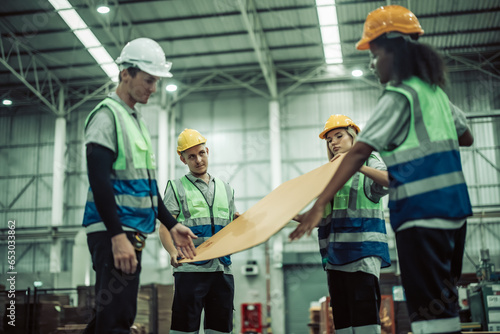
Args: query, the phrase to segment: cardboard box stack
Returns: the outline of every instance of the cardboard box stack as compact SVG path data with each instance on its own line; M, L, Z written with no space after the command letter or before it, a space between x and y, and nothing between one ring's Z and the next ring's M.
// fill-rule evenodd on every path
M140 287L137 306L137 315L135 320L136 324L140 324L144 327L147 334L162 333L168 334L170 329L171 319L171 310L173 298L173 285L149 284Z

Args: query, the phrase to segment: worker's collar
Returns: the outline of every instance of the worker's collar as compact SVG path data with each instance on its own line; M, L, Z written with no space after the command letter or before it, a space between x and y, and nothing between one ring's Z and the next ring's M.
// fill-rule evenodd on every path
M200 181L204 183L206 182L201 178L196 176L194 176L190 171L186 176L189 180L193 182ZM208 183L212 182L214 179L208 172L207 174L209 177L209 181Z
M141 116L141 114L138 110L134 108L130 108L116 93L117 92L112 92L107 96L118 102L126 109L129 114L137 118Z

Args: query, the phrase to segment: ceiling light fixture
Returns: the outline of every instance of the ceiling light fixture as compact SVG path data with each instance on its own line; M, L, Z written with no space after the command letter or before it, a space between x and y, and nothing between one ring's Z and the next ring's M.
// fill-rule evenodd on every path
M110 10L109 6L105 5L99 5L97 8L97 12L101 14L106 14L110 12Z
M173 92L177 91L178 88L177 85L173 84L169 84L166 86L166 90L169 92Z
M351 72L351 73L353 77L360 77L364 75L362 74L364 74L362 70L356 69Z
M335 0L316 0L316 5L319 22L325 61L328 64L342 64L343 62L342 54L339 31L337 15L337 10L335 4Z
M115 82L118 82L119 69L112 58L104 47L73 7L68 0L49 0L56 11L65 22L106 74L109 78Z
M12 100L8 99L4 99L2 102L3 105L8 106L12 105L13 104Z

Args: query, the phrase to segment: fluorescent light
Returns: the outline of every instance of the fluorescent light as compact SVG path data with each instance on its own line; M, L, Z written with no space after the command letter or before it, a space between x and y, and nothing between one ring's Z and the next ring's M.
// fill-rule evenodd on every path
M99 64L111 63L114 61L113 60L109 54L105 49L103 46L93 48L89 48L88 51L94 58L97 62Z
M2 102L3 105L8 106L12 105L13 101L12 103L12 100L8 99L4 99Z
M335 4L335 0L316 0L316 5L319 6L324 6L333 5Z
M177 91L177 87L178 89L177 85L173 84L169 84L166 86L166 90L170 92L174 92Z
M62 10L58 11L58 13L61 17L67 24L70 28L71 30L80 29L84 29L88 28L84 21L74 9L69 9L67 10Z
M68 0L49 0L49 1L56 10L69 9L73 8L71 4L70 4Z
M43 284L43 282L41 281L34 281L33 284L35 287L41 287Z
M105 5L102 5L97 8L97 12L99 12L101 14L106 14L110 12L110 8L109 7Z
M87 28L87 29L78 30L74 30L73 32L78 38L86 48L92 48L101 46L101 44L91 30Z
M49 1L69 27L106 74L109 78L115 82L119 81L118 80L119 69L112 58L102 44L88 27L81 17L67 0L49 0Z
M326 64L339 64L343 63L338 24L337 11L335 4L335 0L316 0L316 5L319 22L325 60Z
M106 64L102 64L100 65L103 70L108 76L110 78L115 82L118 82L119 69L117 65L113 62L113 63Z
M356 69L351 72L351 73L353 77L361 77L363 75L363 71L358 69Z
M340 39L338 26L322 26L324 27L320 27L320 28L322 39L323 44L340 44Z
M337 25L338 23L336 12L336 7L334 6L321 6L317 8L319 21L321 26L330 25Z
M330 44L328 45L324 45L324 49L325 59L327 64L339 64L343 62L341 49L340 44Z

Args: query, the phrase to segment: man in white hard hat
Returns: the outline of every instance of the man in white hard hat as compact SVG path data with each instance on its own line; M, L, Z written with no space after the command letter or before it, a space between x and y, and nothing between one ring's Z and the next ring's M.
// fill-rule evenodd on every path
M171 64L165 60L165 55L159 44L149 38L139 38L130 42L125 46L116 62L120 67L119 82L116 92L112 93L94 108L85 122L85 140L87 156L87 167L90 186L82 224L86 228L88 244L96 274L95 292L96 296L95 314L84 333L129 333L135 319L141 266L141 254L146 242L146 235L155 231L156 218L170 231L181 255L190 258L194 257L195 249L192 239L197 238L190 229L178 223L165 207L158 191L155 173L156 168L150 136L139 111L135 107L136 103L147 104L150 95L156 91L156 85L160 77L170 77Z
M209 150L205 145L206 140L198 131L191 129L186 129L179 135L177 151L180 156L180 160L189 167L189 173L179 179L169 181L166 188L164 201L167 208L176 218L178 222L190 228L199 238L194 241L197 246L212 236L223 228L239 215L236 211L234 203L234 192L229 184L207 173ZM175 279L175 288L172 312L171 334L189 333L198 333L202 310L205 310L205 333L232 333L234 286L234 281L231 269L231 260L229 255L216 259L184 264L180 267L177 261L179 253L165 227L159 226L160 238L164 247L170 253Z

